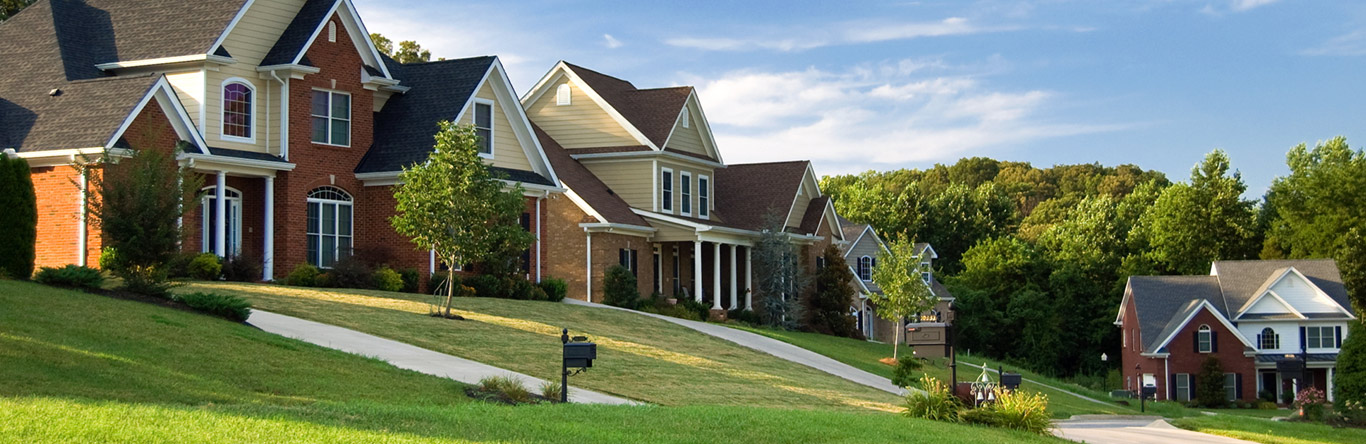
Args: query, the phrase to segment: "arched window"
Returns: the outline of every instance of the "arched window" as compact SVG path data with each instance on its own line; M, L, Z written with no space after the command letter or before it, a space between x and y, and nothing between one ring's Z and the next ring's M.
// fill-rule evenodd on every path
M324 186L310 192L307 201L307 247L308 263L323 268L331 267L335 262L352 254L353 236L353 200L350 194L336 187Z
M237 139L244 142L253 143L254 133L254 88L244 79L234 79L226 80L223 85L222 108L222 122L221 135L226 139Z
M241 194L238 190L231 188L224 188L225 212L225 242L226 252L215 251L217 230L216 220L217 216L216 193L214 186L202 188L201 211L201 252L214 253L222 257L238 256L241 251L241 233L242 217Z
M681 126L684 128L690 128L690 114L689 110L685 107L682 112L680 117L681 121Z
M873 259L868 256L863 256L859 258L857 268L858 275L861 280L866 282L871 280L871 275L873 263Z
M1263 329L1258 336L1259 348L1263 350L1272 350L1280 348L1279 343L1279 337L1272 328L1267 327Z
M571 104L571 87L567 84L562 84L557 87L556 96L557 106L566 106Z
M1198 328L1196 340L1198 353L1208 353L1213 351L1213 333L1211 329L1208 325L1202 325Z

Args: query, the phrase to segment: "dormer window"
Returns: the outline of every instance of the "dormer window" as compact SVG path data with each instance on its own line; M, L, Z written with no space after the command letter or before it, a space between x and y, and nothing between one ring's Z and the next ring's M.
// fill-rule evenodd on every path
M476 134L479 139L479 153L486 157L492 157L493 153L493 140L494 140L492 119L493 117L493 103L489 101L477 101L474 105L474 123Z
M863 256L858 259L857 272L860 280L866 282L871 281L871 277L872 269L875 263L875 259L869 256Z
M709 216L710 194L710 181L708 176L699 176L698 181L698 214L700 218L707 219Z
M680 117L681 123L682 128L690 128L690 114L689 110L685 107L682 112Z
M562 84L557 87L556 96L556 100L557 106L566 106L571 105L571 87L567 84Z
M1198 353L1210 353L1213 351L1214 333L1208 325L1200 325L1196 334L1196 345Z
M225 140L249 143L254 143L254 88L244 79L229 79L223 86L222 115L222 136Z

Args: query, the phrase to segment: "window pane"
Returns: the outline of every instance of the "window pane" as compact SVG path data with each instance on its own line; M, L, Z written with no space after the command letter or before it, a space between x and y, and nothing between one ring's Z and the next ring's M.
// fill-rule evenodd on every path
M1320 330L1316 327L1306 327L1307 337L1307 348L1318 348L1321 346L1320 341Z
M328 116L328 93L324 91L312 91L311 114L317 116Z
M319 266L324 267L329 267L336 261L336 250L335 237L323 236L321 239L321 257Z
M336 204L322 204L321 223L321 233L325 235L336 235Z
M491 128L492 126L491 120L492 114L491 106L486 104L475 104L475 126L481 128Z
M350 106L350 101L351 99L349 95L333 93L332 96L331 117L336 118L347 119L351 119Z
M315 266L319 265L318 259L319 255L319 248L320 238L316 235L307 235L307 259L308 263Z
M479 152L486 154L492 153L491 144L491 130L487 129L476 129L476 135L479 140Z
M328 119L323 117L312 117L312 132L311 141L319 143L328 143Z
M352 205L338 205L338 215L337 215L339 223L338 233L339 235L348 236L352 235Z
M319 233L319 203L314 202L312 203L308 203L307 208L307 234L315 234Z
M337 237L338 249L337 258L341 259L352 255L352 237Z
M333 119L332 122L330 143L337 145L350 145L349 138L350 123L349 121Z

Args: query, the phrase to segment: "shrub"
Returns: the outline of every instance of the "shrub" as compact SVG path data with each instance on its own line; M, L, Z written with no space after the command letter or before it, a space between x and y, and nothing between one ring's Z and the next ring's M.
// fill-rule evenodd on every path
M697 320L702 320L707 319L710 315L710 306L692 299L684 298L679 298L675 306L694 314L687 318L692 320L694 315Z
M216 280L220 277L222 270L222 266L218 256L211 253L202 253L195 256L188 265L188 270L190 277L199 280Z
M444 295L446 293L443 290L451 275L449 271L438 271L429 275L427 293Z
M384 291L389 291L394 292L402 290L404 286L404 282L402 276L397 272L386 266L382 266L373 273L374 288Z
M417 293L419 290L420 275L417 269L413 268L405 268L398 271L403 282L402 292L411 293Z
M990 425L1009 429L1020 430L1043 435L1049 434L1052 426L1051 420L1047 412L1047 396L1039 393L1028 393L1018 390L1010 391L997 388L995 395L997 401L975 410L986 410L989 414ZM971 415L964 419L971 423Z
M636 308L639 304L640 297L636 276L623 266L613 265L607 269L604 279L604 288L605 296L603 302L608 305L629 308Z
M533 399L530 392L520 380L512 377L504 376L490 376L480 380L478 384L480 390L492 394L500 395L506 400L515 403L524 403L531 402Z
M761 325L762 321L757 313L752 310L746 310L742 308L736 308L727 312L727 319L732 321L755 326Z
M1337 367L1334 373L1334 385L1336 406L1339 411L1345 410L1348 402L1353 402L1359 405L1366 405L1366 327L1360 322L1350 322L1337 361Z
M507 298L518 300L544 301L548 298L545 292L536 285L527 279L515 277L502 277L500 280L506 293Z
M0 154L0 210L0 228L0 251L6 252L0 258L0 274L14 279L27 279L33 274L36 255L36 241L38 215L36 201L36 194L32 181L30 168L26 160Z
M1326 397L1323 391L1313 387L1309 387L1299 391L1292 406L1301 411L1304 419L1317 422L1323 420L1325 415L1327 403Z
M251 314L251 304L244 299L236 296L197 292L176 296L177 300L198 311L240 322L246 321Z
M334 262L331 269L327 272L331 278L328 287L365 289L374 288L373 271L362 261L353 257L347 257Z
M314 280L315 287L324 288L337 288L335 276L330 272L321 272Z
M68 265L59 268L49 267L43 267L33 276L33 280L41 284L62 287L82 289L99 289L103 282L103 276L100 271L87 267L72 265Z
M805 303L804 320L805 327L815 332L830 335L862 339L862 335L857 327L855 318L849 316L849 308L856 297L853 285L854 276L843 258L843 254L837 246L829 245L822 254L826 265L817 272L814 282L815 290L810 297L803 297L801 302Z
M291 271L286 278L286 284L291 286L312 287L317 285L317 279L320 274L319 268L309 264L299 264Z
M473 288L475 297L501 297L504 293L501 289L502 284L496 276L480 274L466 277L462 279L463 285Z
M906 356L901 356L897 361L891 381L899 387L906 387L913 384L920 368L922 367L922 363L914 357L908 355Z
M658 305L645 305L640 307L640 311L674 317L687 320L700 321L704 320L696 312L688 309L680 305L675 305L662 304Z
M942 381L925 374L920 380L920 387L924 392L912 392L906 396L903 414L908 417L950 422L960 422L959 412L960 404L957 398L952 394L948 385Z
M118 264L118 256L117 249L113 247L104 247L98 259L98 266L103 270L111 270ZM194 253L181 253L172 258L168 266L175 264L177 258L184 258L184 263L180 264L183 269L188 266L189 259L193 259ZM183 273L182 276L188 276Z
M121 288L127 291L144 295L163 298L171 298L170 289L174 286L170 283L164 267L159 266L123 265L117 274L124 280Z
M1196 400L1201 406L1213 408L1226 406L1228 402L1224 388L1225 375L1218 357L1210 356L1202 363L1200 371L1197 376L1196 393Z
M262 262L257 258L247 255L237 255L225 259L222 264L222 275L225 280L237 282L254 282L258 280L262 277Z
M1274 404L1276 401L1276 397L1274 392L1270 390L1262 390L1258 392L1258 399L1267 402Z
M557 402L561 399L562 387L560 383L548 381L541 384L540 389L540 395L545 399L552 402Z
M1261 410L1274 410L1280 407L1273 401L1267 401L1263 400L1255 403L1255 408Z
M543 280L539 285L546 294L549 301L554 302L559 302L564 300L567 296L568 285L565 280L556 278L549 278Z

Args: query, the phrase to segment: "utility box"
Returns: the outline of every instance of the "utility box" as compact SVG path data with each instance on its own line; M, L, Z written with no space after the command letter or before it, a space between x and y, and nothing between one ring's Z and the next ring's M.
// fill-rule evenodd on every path
M592 361L596 359L596 344L589 342L570 342L564 344L563 357L565 367L574 368L592 368Z
M1002 387L1008 390L1016 390L1022 384L1022 376L1017 373L1007 373L1009 372L1000 374L1000 383Z

